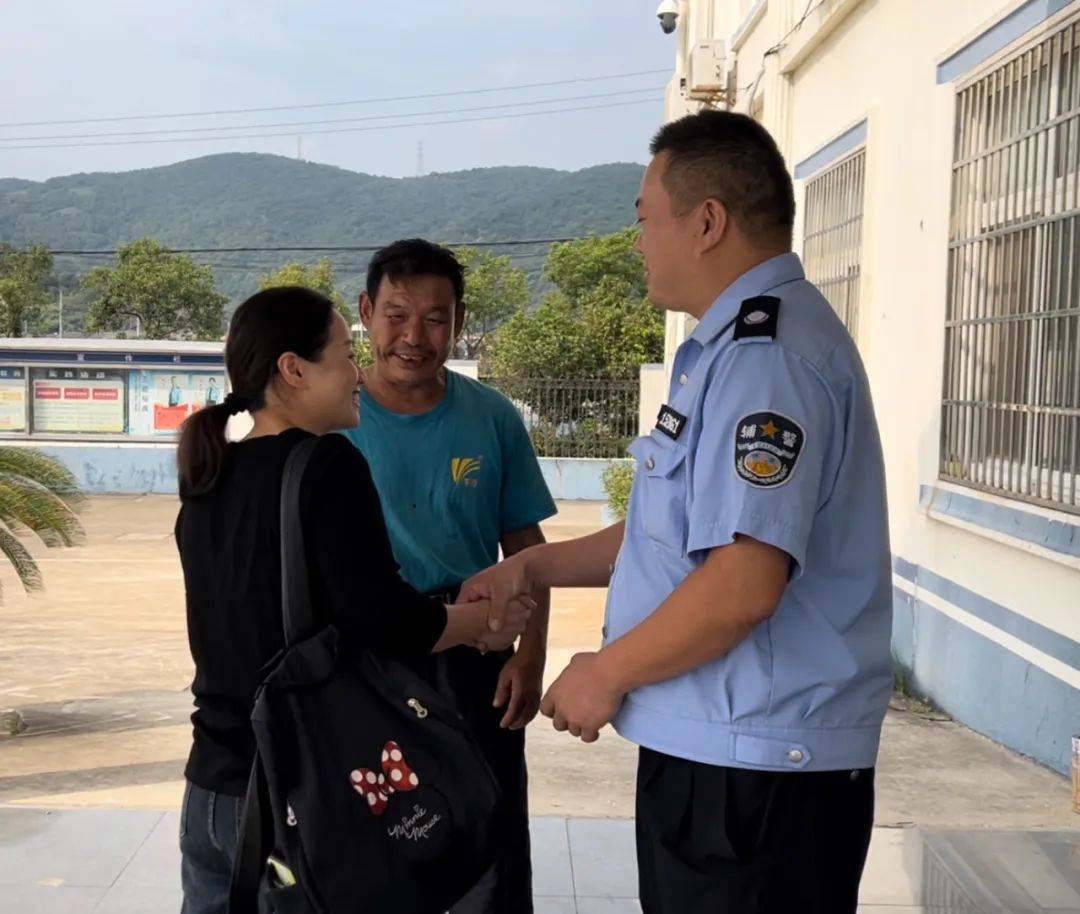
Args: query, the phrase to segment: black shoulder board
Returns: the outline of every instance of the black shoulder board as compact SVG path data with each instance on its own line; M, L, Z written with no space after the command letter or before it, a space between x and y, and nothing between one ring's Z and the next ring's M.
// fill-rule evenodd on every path
M756 337L776 338L780 304L780 298L765 295L746 299L741 304L733 335L733 340Z

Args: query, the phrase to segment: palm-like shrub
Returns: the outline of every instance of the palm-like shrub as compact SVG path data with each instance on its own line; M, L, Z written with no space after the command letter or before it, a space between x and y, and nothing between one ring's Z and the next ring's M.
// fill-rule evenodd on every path
M43 586L39 566L20 538L29 531L33 533L48 547L72 546L80 542L85 533L77 515L83 504L83 497L79 490L74 476L59 462L34 450L7 446L0 448L0 552L10 562L23 586L29 592Z

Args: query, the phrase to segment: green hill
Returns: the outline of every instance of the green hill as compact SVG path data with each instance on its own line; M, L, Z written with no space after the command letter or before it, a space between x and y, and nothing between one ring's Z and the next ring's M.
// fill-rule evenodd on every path
M636 164L608 164L573 172L527 167L499 167L400 179L373 176L324 165L264 154L228 154L203 157L163 167L120 173L77 174L38 182L0 178L0 242L17 245L40 243L54 249L109 249L147 234L174 248L311 244L376 245L401 237L422 236L448 242L572 236L614 231L633 221L633 199L644 167ZM289 259L316 260L321 254L195 255L200 262L213 265L219 287L236 300L255 290L258 275ZM331 256L347 293L355 292L368 254L339 254ZM71 287L77 274L110 258L62 258L56 263L65 285ZM520 264L534 276L542 260L542 248L516 249Z

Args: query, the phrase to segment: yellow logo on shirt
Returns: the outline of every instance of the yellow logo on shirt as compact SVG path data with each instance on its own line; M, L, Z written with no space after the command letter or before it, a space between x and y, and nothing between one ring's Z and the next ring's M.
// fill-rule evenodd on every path
M482 464L482 458L453 458L451 462L451 476L455 485L472 487L476 487L478 482L474 477L480 471Z

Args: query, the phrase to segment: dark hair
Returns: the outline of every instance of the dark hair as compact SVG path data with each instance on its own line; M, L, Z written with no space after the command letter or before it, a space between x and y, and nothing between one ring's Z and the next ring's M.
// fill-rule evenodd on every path
M213 490L221 473L227 448L226 427L229 416L242 411L256 412L266 406L265 391L277 371L277 362L282 354L290 352L310 361L318 361L329 339L334 306L331 300L318 292L299 286L284 286L261 291L248 298L233 314L225 346L225 359L231 390L223 402L196 412L185 421L181 433L177 456L181 499L192 498Z
M752 117L728 111L706 110L666 124L655 136L650 146L653 156L667 151L669 158L663 181L678 215L685 215L706 199L714 198L722 202L748 237L757 242L782 242L790 247L795 216L795 204L793 186L782 155L771 135Z
M451 250L423 239L398 240L376 252L369 263L366 280L366 291L373 303L384 275L393 282L407 278L426 276L444 277L451 282L455 295L456 305L461 306L464 298L464 269Z

